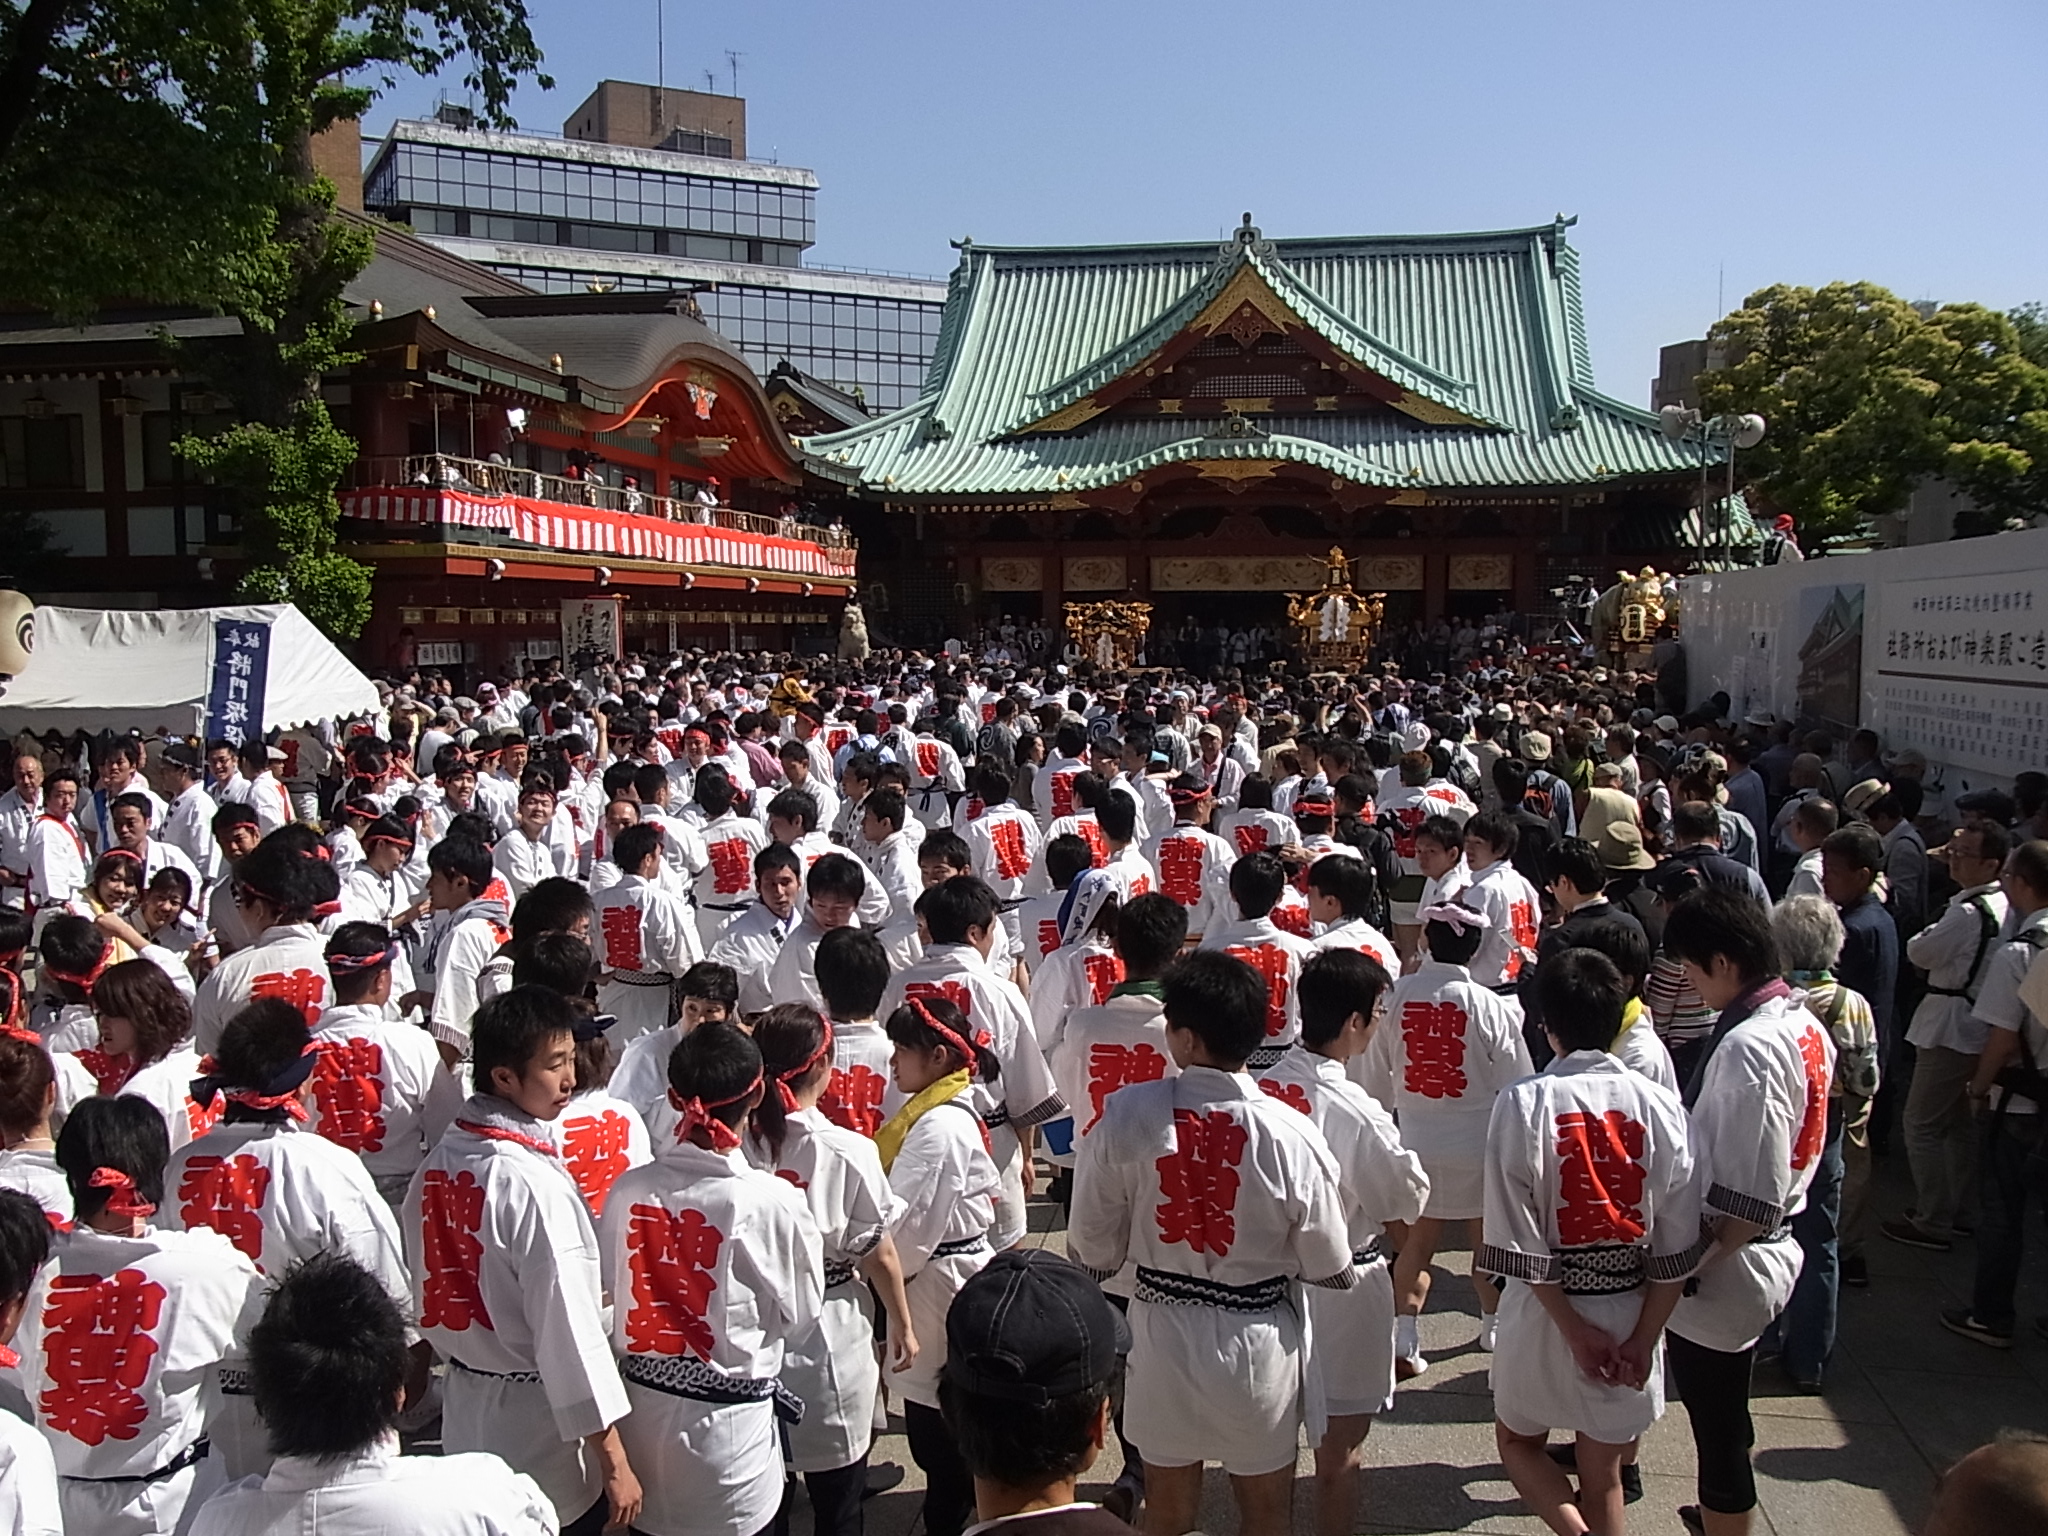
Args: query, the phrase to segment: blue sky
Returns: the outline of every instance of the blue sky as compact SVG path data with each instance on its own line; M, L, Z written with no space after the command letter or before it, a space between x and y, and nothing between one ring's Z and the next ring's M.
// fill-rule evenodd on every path
M2041 109L2048 8L2039 1L1725 0L1711 7L1600 0L1430 0L1422 4L1063 0L696 5L666 0L667 82L701 89L707 68L729 89L727 50L738 50L752 155L813 168L821 178L812 262L943 274L953 262L949 239L1048 244L1211 238L1248 209L1269 236L1503 228L1576 213L1596 374L1606 391L1645 404L1659 344L1695 335L1757 286L1869 278L1912 298L1972 299L1999 307L2048 298L2048 114ZM556 90L522 89L514 107L523 124L553 132L598 79L654 77L656 0L527 0ZM431 109L441 87L409 80L373 107L365 134Z

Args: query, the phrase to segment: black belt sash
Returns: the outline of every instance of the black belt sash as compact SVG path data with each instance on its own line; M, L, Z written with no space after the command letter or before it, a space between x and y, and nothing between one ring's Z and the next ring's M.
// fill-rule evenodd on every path
M450 1357L449 1364L458 1371L481 1378L525 1385L539 1385L542 1381L542 1375L537 1371L493 1372L470 1366L458 1359Z
M987 1238L985 1233L969 1237L942 1242L933 1249L932 1258L939 1258L963 1255L979 1251L987 1247Z
M824 1288L829 1289L852 1282L856 1276L856 1270L854 1264L832 1262L828 1261L823 1268Z
M1228 1285L1205 1278L1157 1270L1139 1266L1136 1271L1135 1300L1171 1306L1210 1306L1230 1311L1257 1312L1272 1310L1285 1302L1289 1280L1283 1276L1275 1276L1243 1286Z
M626 1381L680 1398L722 1406L772 1401L776 1416L793 1425L802 1421L805 1411L805 1402L776 1380L732 1376L694 1357L626 1354L620 1361L620 1374Z
M1620 1294L1639 1289L1649 1277L1646 1251L1636 1245L1600 1245L1555 1251L1556 1277L1566 1295L1599 1295Z
M1383 1237L1376 1236L1361 1248L1354 1250L1351 1257L1353 1264L1362 1267L1368 1267L1375 1263L1391 1261L1391 1256Z
M146 1484L159 1482L170 1478L205 1459L210 1454L210 1441L203 1436L161 1467L145 1474L105 1477L84 1477L65 1475L62 1480L90 1484Z

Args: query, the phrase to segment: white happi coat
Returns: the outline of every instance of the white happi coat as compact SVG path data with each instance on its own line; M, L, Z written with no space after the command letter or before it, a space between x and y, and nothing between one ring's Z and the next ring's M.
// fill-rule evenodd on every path
M188 1042L158 1061L140 1068L123 1084L117 1096L143 1098L152 1104L165 1120L173 1153L211 1128L224 1112L220 1099L204 1109L191 1098L190 1083L198 1076L201 1056Z
M758 902L733 920L705 958L733 969L739 981L738 1008L744 1014L763 1011L775 1002L770 985L771 972L788 938L797 926L800 912L794 904L786 917L777 917L767 903Z
M937 1385L946 1355L945 1321L953 1297L993 1256L988 1234L997 1217L1004 1179L988 1151L988 1139L970 1090L928 1110L911 1126L888 1173L890 1185L903 1207L892 1232L905 1278L907 1309L921 1350L909 1370L889 1375L889 1387L907 1400L936 1409ZM939 1247L954 1245L961 1251L938 1254Z
M1311 940L1276 926L1270 915L1253 918L1238 918L1215 925L1203 938L1201 949L1223 951L1251 965L1264 979L1268 988L1265 1047L1252 1058L1255 1066L1267 1065L1298 1038L1299 1010L1295 989L1301 967L1317 952Z
M1091 809L1081 809L1072 815L1057 818L1048 830L1045 839L1048 843L1061 836L1071 835L1080 837L1089 846L1092 867L1101 868L1106 865L1110 851L1106 834L1102 830L1096 812ZM1044 880L1043 859L1041 853L1039 876Z
M493 896L485 896L443 916L432 945L434 997L429 1021L434 1039L468 1055L470 1022L481 1000L477 981L485 967L510 938L507 903Z
M754 903L753 857L769 842L765 830L756 822L731 810L699 829L705 845L705 863L692 882L700 940L704 948L716 943L728 923Z
M593 1088L576 1093L556 1124L556 1136L566 1168L595 1220L602 1216L611 1188L623 1173L652 1161L653 1153L648 1128L636 1107L604 1089Z
M1662 1414L1661 1349L1653 1354L1651 1374L1642 1390L1588 1379L1579 1371L1564 1338L1529 1286L1561 1283L1572 1309L1619 1341L1633 1333L1646 1295L1642 1282L1684 1280L1703 1251L1685 1112L1675 1094L1641 1077L1603 1051L1577 1051L1501 1091L1492 1112L1487 1148L1483 1239L1474 1268L1506 1277L1492 1370L1496 1415L1519 1435L1564 1428L1610 1444L1629 1443ZM1642 1278L1621 1290L1602 1289L1623 1284L1631 1271Z
M605 1091L632 1107L640 1117L650 1139L650 1149L669 1140L680 1117L669 1099L668 1061L684 1032L680 1021L631 1041L620 1054Z
M896 904L873 868L850 848L834 842L823 830L815 829L788 845L801 861L801 874L807 878L811 868L822 856L835 853L853 857L864 878L863 892L856 909L863 927L878 928L886 925ZM910 870L913 901L919 882L913 856Z
M394 1208L401 1201L414 1173L459 1110L463 1096L459 1077L446 1069L430 1035L414 1025L390 1021L379 1006L358 1004L333 1006L321 1016L310 1041L320 1058L307 1086L308 1129L359 1157L382 1198Z
M1232 1475L1259 1476L1293 1464L1304 1422L1312 1445L1321 1442L1325 1415L1315 1353L1305 1347L1303 1318L1292 1301L1258 1311L1150 1299L1147 1272L1231 1287L1253 1286L1281 1277L1349 1289L1356 1281L1336 1164L1320 1135L1300 1114L1266 1096L1247 1074L1196 1066L1163 1081L1120 1088L1080 1150L1069 1230L1069 1253L1100 1279L1110 1278L1130 1259L1138 1265L1138 1291L1128 1314L1133 1338L1125 1410L1128 1433L1161 1466L1220 1461Z
M823 1004L815 975L815 958L818 947L829 930L818 923L806 901L801 917L782 944L767 977L767 990L773 1003L802 1003L822 1012Z
M965 791L964 771L958 754L950 744L932 737L917 737L909 742L905 762L911 781L908 803L911 813L927 829L949 828L953 823L952 797Z
M1225 819L1221 833L1239 858L1260 851L1273 851L1297 839L1299 831L1290 817L1275 809L1242 809Z
M1028 1003L1036 1036L1048 1059L1056 1055L1070 1015L1076 1008L1103 1004L1125 972L1108 936L1096 930L1046 956L1032 972Z
M493 1451L535 1479L564 1523L580 1517L602 1494L601 1468L583 1442L626 1416L630 1407L606 1338L597 1239L585 1206L553 1146L549 1127L493 1095L474 1095L416 1175L402 1208L401 1223L420 1333L452 1364L445 1385L443 1440L447 1451Z
M1158 874L1136 841L1121 849L1112 851L1101 867L1117 884L1120 901L1127 903L1139 895L1150 894L1158 889Z
M1390 978L1400 975L1401 965L1395 946L1364 918L1348 918L1331 925L1313 939L1315 949L1320 952L1342 949L1360 951L1376 961L1387 971Z
M871 1138L882 1123L905 1101L892 1078L890 1064L893 1046L877 1020L848 1021L830 1020L833 1033L833 1060L828 1085L817 1107L832 1124Z
M311 923L278 925L261 932L252 944L226 957L200 984L194 1006L193 1042L202 1055L214 1052L227 1021L252 999L276 996L290 1002L303 1013L310 1028L317 1021L331 995L323 936Z
M612 1344L622 1359L632 1411L619 1427L625 1451L642 1484L645 1502L635 1527L654 1536L762 1530L782 1501L784 1471L774 1401L713 1404L646 1384L642 1373L692 1368L712 1379L773 1380L783 1371L787 1344L815 1328L823 1300L823 1260L820 1235L798 1191L774 1175L749 1167L738 1151L718 1152L670 1139L648 1166L627 1173L614 1187L601 1228L605 1276L612 1301Z
M888 951L892 967L906 966L915 961L921 950L914 907L923 890L922 875L916 858L922 830L915 837L906 827L890 834L878 844L860 843L852 850L886 893L890 912L876 931ZM863 908L862 923L868 922Z
M1482 935L1479 949L1468 967L1475 982L1492 988L1516 982L1533 960L1539 936L1541 905L1535 889L1507 860L1502 859L1473 873L1458 901L1485 913L1492 922Z
M658 881L630 874L595 897L594 928L599 962L604 972L598 991L599 1009L618 1018L611 1032L615 1047L666 1026L674 1016L673 982L704 956L698 926L686 902Z
M55 1238L51 1261L36 1278L14 1346L21 1356L21 1383L55 1459L66 1531L112 1536L152 1536L177 1529L197 1479L197 1465L151 1483L83 1480L141 1478L173 1463L203 1437L218 1404L217 1367L245 1359L246 1340L265 1303L265 1284L250 1262L216 1233L146 1230L141 1237L116 1236L81 1227Z
M44 1211L52 1227L61 1230L69 1226L74 1216L74 1207L67 1176L56 1163L53 1150L18 1147L0 1151L0 1187L29 1195Z
M1041 827L1049 829L1056 820L1074 815L1076 808L1073 796L1073 781L1080 773L1088 771L1089 765L1084 759L1052 756L1036 770L1034 782L1034 802Z
M364 1266L402 1306L410 1295L395 1219L358 1157L318 1136L298 1131L292 1123L223 1122L172 1155L166 1169L162 1224L171 1230L212 1230L224 1236L273 1283L298 1263L323 1251L337 1251ZM210 1433L230 1479L263 1474L272 1460L242 1371L223 1371L221 1409L210 1419Z
M288 1531L319 1531L324 1536L384 1536L401 1530L409 1536L554 1536L560 1526L534 1480L509 1468L496 1456L477 1454L401 1456L395 1432L352 1455L333 1460L292 1456L278 1458L266 1476L249 1478L219 1490L200 1508L189 1536L275 1536Z
M750 1163L792 1184L800 1192L821 1238L826 1283L819 1315L813 1327L789 1339L781 1379L806 1404L803 1419L788 1429L789 1467L796 1472L824 1472L851 1465L867 1453L873 1434L873 1415L881 1374L874 1347L873 1293L858 1277L855 1266L873 1252L904 1208L888 1182L872 1140L834 1124L816 1108L790 1113L780 1154L750 1135L743 1149Z
M90 865L84 841L71 819L60 820L45 813L36 817L29 827L26 838L27 863L30 876L29 897L38 912L61 905L86 885Z
M493 865L498 874L505 880L514 901L545 879L575 874L575 863L564 858L562 850L547 837L530 838L523 829L516 827L500 839L493 849Z
M1672 1332L1707 1348L1731 1353L1749 1347L1786 1305L1801 1268L1802 1252L1784 1224L1802 1209L1826 1139L1828 1103L1836 1053L1829 1031L1804 1008L1798 994L1772 996L1713 1045L1689 1119L1704 1218L1727 1215L1762 1226L1766 1235L1700 1273L1697 1291L1681 1299L1669 1323Z
M1236 914L1229 895L1229 873L1238 855L1230 844L1201 827L1188 824L1173 826L1152 839L1144 853L1158 875L1158 889L1188 911L1188 938L1198 943L1210 928L1224 923Z
M1518 1002L1475 983L1467 969L1426 958L1416 971L1399 979L1391 992L1387 1016L1365 1053L1354 1061L1351 1075L1398 1117L1404 1144L1420 1157L1431 1181L1426 1216L1448 1221L1482 1216L1487 1128L1496 1093L1532 1071Z
M1017 910L1027 892L1033 870L1041 858L1043 838L1033 814L1010 802L985 808L981 815L965 822L960 832L969 849L973 871L997 895L1002 923L1012 942L1013 950L1019 947L1020 933Z
M1056 1086L1073 1114L1075 1150L1099 1125L1108 1099L1125 1086L1175 1076L1179 1070L1166 1045L1163 1008L1157 983L1120 983L1102 1003L1076 1007L1068 1016L1061 1037L1049 1051Z
M43 998L31 1006L29 1025L41 1038L44 1048L54 1056L64 1053L95 1049L100 1039L100 1032L96 1016L88 1003L65 1003L52 998Z
M54 1459L48 1442L34 1424L16 1417L13 1413L0 1413L0 1530L11 1536L63 1536L63 1511Z
M1060 912L1066 896L1064 889L1031 895L1017 909L1020 945L1027 974L1033 975L1044 958L1061 946Z
M1392 1407L1395 1377L1394 1314L1391 1257L1380 1242L1386 1222L1412 1222L1422 1213L1430 1185L1419 1158L1404 1147L1392 1116L1347 1076L1344 1064L1297 1045L1258 1078L1266 1095L1308 1116L1329 1147L1337 1167L1356 1283L1347 1291L1308 1287L1306 1299L1313 1326L1313 1347L1320 1353L1328 1410L1333 1415L1379 1414Z
M999 1202L992 1242L999 1251L1017 1241L1026 1230L1021 1137L1027 1130L1057 1116L1063 1108L1022 996L1015 984L995 973L978 950L970 944L933 944L916 964L891 974L879 1014L885 1021L909 996L942 996L960 1008L972 1028L985 1029L991 1037L990 1047L1000 1066L999 1081L991 1087L978 1084L972 1091L990 1134L991 1154L1003 1176L1003 1196Z

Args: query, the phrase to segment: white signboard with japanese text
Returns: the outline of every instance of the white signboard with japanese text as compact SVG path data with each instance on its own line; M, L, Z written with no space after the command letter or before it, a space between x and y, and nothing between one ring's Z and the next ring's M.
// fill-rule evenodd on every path
M562 599L562 644L564 656L571 659L590 658L615 661L622 658L622 601L616 598Z
M2048 571L2022 571L2002 576L1940 577L1888 583L1880 628L1866 625L1872 687L1887 736L1897 745L1915 747L1932 757L1994 773L2015 771L2010 763L2048 763Z

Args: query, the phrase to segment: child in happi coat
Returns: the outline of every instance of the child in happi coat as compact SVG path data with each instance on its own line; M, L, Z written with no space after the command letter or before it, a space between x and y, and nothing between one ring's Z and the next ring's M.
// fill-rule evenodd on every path
M34 1199L46 1215L49 1227L62 1231L71 1225L74 1213L67 1179L55 1159L52 1120L57 1098L55 1063L32 1033L17 1027L0 1030L0 1148L0 1189L16 1190Z
M181 1529L207 1452L209 1421L217 1412L218 1370L238 1365L262 1302L264 1281L251 1262L218 1233L158 1229L148 1223L164 1196L169 1140L160 1113L143 1099L92 1098L74 1108L57 1140L56 1154L70 1184L78 1219L36 1281L17 1340L22 1384L56 1460L65 1530L108 1536L169 1536Z
M817 1107L830 1123L872 1139L904 1099L890 1077L893 1046L876 1016L891 973L887 952L880 938L865 929L841 928L825 935L815 955L816 978L832 1035L831 1071Z
M39 944L41 989L30 1010L29 1023L52 1054L90 1050L98 1041L100 1032L91 1003L92 990L112 964L112 945L106 936L90 921L65 912L49 920Z
M1458 900L1485 913L1489 920L1480 948L1469 965L1473 978L1483 986L1500 988L1516 982L1526 966L1534 963L1542 910L1536 890L1511 862L1519 839L1518 827L1502 813L1483 813L1465 823L1465 850L1472 878Z
M612 848L624 876L597 896L594 926L603 973L597 1000L604 1011L619 1020L614 1035L621 1048L641 1036L664 1028L674 1014L671 999L676 980L703 956L696 919L685 899L661 880L663 827L644 821L622 830Z
M1319 1133L1301 1114L1262 1093L1244 1065L1265 1038L1266 985L1249 963L1205 949L1177 961L1162 978L1168 1047L1181 1072L1173 1078L1123 1087L1109 1100L1101 1122L1081 1145L1069 1234L1070 1255L1100 1279L1112 1278L1129 1259L1137 1264L1125 1422L1129 1438L1143 1449L1149 1530L1173 1536L1196 1525L1203 1462L1220 1461L1231 1476L1246 1530L1285 1530L1298 1440L1305 1422L1313 1445L1322 1442L1325 1415L1316 1357L1305 1353L1294 1282L1345 1290L1357 1283L1335 1161Z
M991 1258L989 1231L996 1218L1001 1179L977 1103L975 1085L997 1081L1003 1069L988 1044L988 1034L945 996L915 995L888 1015L892 1077L907 1101L881 1128L875 1142L893 1191L904 1203L893 1233L904 1274L909 1319L919 1344L916 1358L892 1383L903 1398L910 1453L927 1478L922 1520L930 1536L959 1536L974 1513L974 1486L938 1408L938 1378L944 1363L945 1317L954 1295Z
M15 1536L63 1536L63 1513L51 1443L32 1422L8 1412L0 1414L0 1527ZM0 1362L18 1367L19 1359L9 1347L26 1320L26 1309L39 1274L51 1253L52 1231L43 1209L32 1196L12 1187L0 1188Z
M980 812L960 821L960 831L970 850L974 873L995 892L1010 952L1021 952L1023 940L1018 913L1028 892L1028 881L1039 857L1043 839L1034 815L1011 802L1012 782L1009 770L995 764L983 764L974 770L974 797L964 809L971 810L978 801Z
M318 1061L303 1016L290 1004L274 997L250 1003L229 1021L216 1054L203 1060L192 1090L204 1109L221 1099L226 1111L209 1131L172 1155L167 1168L163 1225L172 1230L215 1230L273 1280L316 1252L346 1253L372 1271L397 1299L408 1295L409 1285L395 1220L358 1157L320 1136L304 1133L304 1090ZM209 1428L231 1478L267 1471L268 1461L244 1370L221 1372L222 1409Z
M250 1477L215 1493L198 1512L191 1536L246 1536L285 1531L318 1531L327 1536L404 1531L409 1536L551 1536L558 1528L552 1509L533 1480L488 1454L400 1456L398 1426L409 1366L405 1314L377 1277L343 1254L322 1252L293 1267L273 1288L247 1342L250 1390L276 1461L267 1477Z
M339 899L339 881L330 862L305 848L292 827L267 836L251 853L235 864L229 877L235 905L252 941L223 960L200 985L193 1013L195 1046L202 1054L213 1050L228 1019L246 1003L258 997L280 997L298 1008L309 1024L318 1018L329 997L323 939L317 926L321 911Z
M1404 1144L1420 1157L1431 1184L1423 1216L1396 1235L1397 1373L1405 1380L1427 1368L1419 1348L1418 1319L1431 1285L1429 1265L1447 1222L1475 1221L1482 1216L1487 1121L1497 1091L1532 1071L1519 1003L1473 981L1468 967L1488 931L1489 918L1475 909L1453 902L1419 910L1428 958L1397 982L1392 995L1390 1027L1377 1033L1371 1049L1353 1063L1354 1077L1397 1116ZM1490 1350L1499 1292L1486 1276L1473 1274L1482 1316L1480 1348Z
M606 1524L633 1524L642 1496L617 1427L631 1409L607 1340L596 1232L553 1139L553 1129L574 1094L574 1015L566 999L542 987L516 987L479 1007L469 1031L477 1089L416 1175L404 1204L401 1221L420 1332L451 1365L444 1385L443 1444L448 1451L491 1451L541 1484L568 1536L594 1536Z
M1029 896L1018 909L1025 972L1034 976L1041 962L1062 945L1061 911L1066 905L1068 893L1078 875L1094 867L1088 845L1078 836L1067 834L1048 840L1043 849L1041 868L1052 888Z
M695 799L706 817L699 831L705 846L705 862L695 876L693 886L700 943L705 950L716 944L732 919L752 905L752 860L770 839L760 823L734 807L739 794L730 777L713 764L696 776Z
M1394 1388L1394 1291L1383 1231L1389 1222L1411 1222L1421 1213L1430 1185L1419 1159L1404 1147L1391 1116L1347 1075L1347 1064L1368 1049L1392 978L1377 960L1356 949L1335 949L1318 955L1303 968L1299 981L1302 1034L1296 1045L1259 1078L1262 1091L1308 1116L1336 1159L1356 1283L1348 1290L1309 1289L1306 1294L1315 1352L1321 1357L1330 1426L1316 1449L1317 1536L1349 1536L1356 1527L1362 1490L1363 1446L1374 1416L1392 1409Z
M1702 1249L1686 1117L1677 1095L1626 1067L1609 1051L1621 1024L1629 985L1606 955L1574 947L1546 959L1534 980L1555 1059L1543 1072L1507 1087L1495 1100L1488 1135L1483 1239L1474 1266L1506 1278L1492 1377L1500 1458L1525 1501L1554 1531L1620 1533L1624 1526L1622 1460L1664 1409L1659 1338ZM1576 1433L1577 1494L1544 1445L1553 1428Z
M429 1025L444 1061L451 1069L469 1053L470 1021L479 1004L478 977L509 937L509 896L495 879L490 848L474 838L452 835L431 850L426 891L436 922L424 971L433 972Z
M1101 1002L1077 1007L1067 1016L1061 1037L1050 1053L1056 1085L1072 1110L1074 1155L1101 1121L1109 1097L1126 1086L1173 1076L1178 1069L1167 1049L1160 978L1183 947L1187 930L1187 910L1162 893L1136 898L1116 913L1113 944L1124 974Z
M1189 936L1199 945L1208 928L1225 921L1230 914L1229 873L1238 856L1235 848L1208 829L1215 806L1213 786L1197 774L1184 773L1171 780L1167 792L1175 813L1173 825L1158 832L1145 849L1146 857L1159 874L1159 889L1189 911Z
M1110 851L1101 869L1115 881L1119 896L1126 900L1158 889L1158 872L1144 855L1136 802L1127 793L1111 793L1098 813L1098 821Z
M893 974L883 1000L883 1014L893 1016L898 1006L912 997L944 997L953 1003L976 1030L989 1034L991 1051L1001 1070L998 1081L975 1089L1004 1186L991 1243L998 1249L1013 1245L1026 1231L1025 1207L1034 1127L1058 1116L1063 1107L1019 989L990 963L1003 941L994 895L977 877L955 876L923 894L918 907L932 941L918 963Z
M1235 918L1214 927L1203 938L1202 950L1224 952L1251 965L1266 983L1265 1038L1248 1060L1254 1072L1272 1064L1293 1043L1298 1031L1298 1009L1293 989L1301 967L1317 951L1309 938L1280 929L1270 916L1287 884L1285 868L1273 853L1256 853L1241 858L1231 867L1229 886Z
M1307 871L1307 903L1310 916L1319 929L1313 940L1318 951L1346 949L1364 952L1391 975L1399 974L1400 964L1394 944L1371 924L1368 915L1376 901L1376 878L1368 861L1348 854L1329 854L1312 862Z
M739 981L730 966L702 960L689 968L676 985L680 1001L677 1021L625 1045L610 1075L605 1091L630 1105L639 1115L653 1145L659 1145L672 1134L677 1115L668 1098L668 1061L674 1047L685 1035L706 1024L732 1021L738 1018Z
M320 1016L310 1036L316 1059L305 1098L309 1130L358 1156L381 1197L395 1210L418 1168L460 1109L463 1097L460 1079L446 1067L430 1035L420 1028L390 1018L400 946L387 928L368 922L348 922L338 927L325 946L334 1002Z
M649 1536L720 1536L765 1530L783 1500L784 1468L777 1420L805 1413L778 1384L789 1344L815 1327L823 1295L822 1240L798 1189L742 1158L740 1128L764 1092L761 1051L743 1032L723 1023L694 1030L671 1053L669 1077L680 1120L652 1163L625 1174L614 1187L601 1225L607 1287L612 1299L612 1335L632 1410L620 1429L629 1454L644 1476L645 1504L632 1525Z
M1086 870L1073 881L1063 905L1061 946L1042 960L1032 972L1028 1002L1036 1036L1049 1059L1056 1054L1069 1014L1077 1007L1100 1005L1123 975L1113 939L1121 903L1114 880L1107 871Z
M806 1405L803 1419L786 1430L789 1470L803 1474L817 1536L860 1536L861 1507L881 1376L874 1346L876 1298L887 1314L890 1358L899 1372L915 1359L919 1344L908 1311L901 1264L889 1229L902 1210L870 1137L833 1124L818 1109L832 1073L834 1030L815 1011L798 1004L782 1004L755 1019L754 1038L762 1053L766 1081L763 1097L751 1114L744 1150L750 1162L790 1183L801 1193L822 1238L825 1288L820 1313L813 1327L789 1339L780 1380Z
M100 1093L142 1098L153 1104L164 1119L173 1150L205 1132L219 1118L220 1108L200 1105L190 1089L202 1061L191 1040L192 1006L149 960L136 960L108 970L92 989L100 1033L97 1051L78 1053L75 1059L100 1078ZM59 1108L69 1113L67 1094L74 1079L62 1059L59 1063Z

